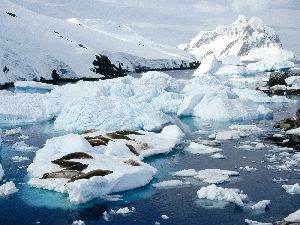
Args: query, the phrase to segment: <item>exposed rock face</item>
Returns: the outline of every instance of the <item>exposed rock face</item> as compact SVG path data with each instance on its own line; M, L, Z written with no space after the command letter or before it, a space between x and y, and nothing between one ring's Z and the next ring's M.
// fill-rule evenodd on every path
M295 72L290 71L286 72L274 72L270 74L270 77L267 83L267 86L262 88L258 88L265 92L269 93L272 95L296 95L300 93L299 81L300 79L300 72Z

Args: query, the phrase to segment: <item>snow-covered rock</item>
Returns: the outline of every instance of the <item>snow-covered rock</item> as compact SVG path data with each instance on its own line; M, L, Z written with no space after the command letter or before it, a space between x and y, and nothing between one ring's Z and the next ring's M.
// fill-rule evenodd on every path
M202 199L206 199L214 201L223 201L233 203L239 206L244 206L244 200L247 199L247 195L238 189L234 188L225 188L219 187L214 184L213 184L206 187L202 187L201 189L197 191L197 194L198 198Z
M179 45L179 48L183 49L195 55L200 60L208 54L213 54L218 58L223 58L230 55L247 57L247 60L261 60L262 58L267 58L271 57L276 58L285 59L293 58L293 54L290 52L282 49L282 45L278 36L273 29L267 26L259 19L255 17L248 19L244 16L239 16L238 19L228 26L221 25L212 31L202 31L187 44Z
M122 26L118 26L118 24L106 24L106 26L101 26L101 21L94 20L74 19L64 20L43 15L29 10L18 4L12 3L11 1L1 0L0 17L0 25L3 31L0 36L0 84L18 81L19 80L29 80L52 79L53 69L58 74L60 78L72 78L89 77L98 78L106 74L96 74L98 59L95 57L101 55L107 56L110 61L115 65L115 69L121 68L131 71L141 69L147 69L178 68L181 66L189 66L189 63L194 61L193 57L185 52L176 48L158 44L139 35L133 30L130 32Z

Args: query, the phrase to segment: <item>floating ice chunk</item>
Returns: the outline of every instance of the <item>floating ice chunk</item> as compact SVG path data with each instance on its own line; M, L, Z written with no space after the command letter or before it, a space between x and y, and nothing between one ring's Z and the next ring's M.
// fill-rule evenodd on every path
M0 181L1 181L4 175L4 171L1 164L0 165Z
M15 156L11 158L13 159L12 160L15 162L18 162L27 161L30 159L27 157L19 156Z
M223 151L222 149L209 146L208 146L194 142L191 142L189 146L186 148L184 149L187 151L193 154L212 154L214 153Z
M165 220L169 219L170 218L166 215L161 215L161 218Z
M42 91L40 90L51 91L53 88L54 90L55 85L38 82L32 81L16 81L14 84L15 87L17 91Z
M200 170L196 176L193 176L196 178L210 184L219 184L224 182L228 180L232 176L238 176L239 174L238 172L234 171L225 170L215 169L203 169L205 170Z
M243 202L247 197L248 196L238 189L234 188L225 188L219 187L214 184L211 184L210 186L204 187L197 191L197 194L198 198L202 199L206 199L214 201L223 201L233 203L239 206L244 206L244 202Z
M216 153L210 156L213 158L218 159L224 159L227 157L225 156L220 153Z
M249 207L252 209L255 210L265 210L270 204L270 200L264 200L260 201L255 204Z
M43 101L44 95L39 94L21 93L15 93L7 91L0 91L0 100L1 104L0 111L0 123L9 124L17 124L30 123L44 121L52 119L54 115L48 110Z
M285 218L283 219L286 221L292 223L299 223L300 221L300 209L298 210L293 213L292 213Z
M235 130L247 132L258 132L263 130L256 125L247 125L233 124L235 125L230 125L229 128L233 130Z
M19 190L15 187L15 185L11 180L10 182L6 182L6 183L0 186L0 196L7 196L15 193Z
M248 70L245 66L227 65L223 65L214 73L217 75L237 75L250 76L254 75L254 73Z
M230 130L232 131L221 131L216 133L215 138L217 140L229 140L238 139L242 136L244 136L244 132L239 131L235 130Z
M222 90L217 93L210 94L206 94L201 100L195 107L193 111L193 116L198 117L203 120L215 120L220 121L224 120L235 121L245 120L260 119L265 119L272 118L272 111L262 105L259 106L252 102L240 100L234 93L229 91Z
M73 221L72 225L85 225L85 222L81 220L76 220L78 221Z
M173 174L174 176L185 177L192 177L197 175L199 173L194 169L184 169L186 170L181 170L176 172Z
M3 132L4 137L5 136L9 136L17 134L21 134L22 132L22 128L20 127L17 128L5 130Z
M255 72L274 71L285 71L295 66L293 62L286 60L278 59L274 59L276 60L264 60L253 63L250 63L246 66L248 70Z
M274 225L271 223L265 223L251 220L247 219L245 219L245 224L250 225Z
M115 210L115 214L122 214L123 215L131 213L135 211L135 209L133 206L130 210L128 207L123 207L125 208L121 208L116 211Z
M109 221L111 216L109 214L107 211L104 211L102 218L106 221Z
M37 148L32 146L28 146L24 141L19 141L21 142L17 142L12 145L12 148L18 151L26 152L31 151L33 151L37 149Z
M167 181L163 181L158 183L153 184L152 186L156 188L164 188L175 187L187 185L191 184L188 182L184 182L180 180L165 180Z
M253 146L249 145L242 145L237 148L245 150L250 150L254 148Z
M244 170L248 172L253 172L257 170L256 168L248 166L244 166L246 167L240 167L239 170Z
M292 195L296 194L300 194L300 187L299 183L297 183L293 185L282 185L282 188L288 193Z
M212 54L205 56L201 61L201 62L200 66L196 69L193 75L194 76L199 76L207 74L213 74L218 70L221 65L221 62L217 60L215 56Z

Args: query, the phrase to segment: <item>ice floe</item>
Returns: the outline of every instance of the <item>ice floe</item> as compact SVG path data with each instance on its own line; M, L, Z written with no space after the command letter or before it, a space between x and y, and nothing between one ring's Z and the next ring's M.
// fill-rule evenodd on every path
M181 177L193 177L206 183L213 184L219 184L229 180L232 177L239 176L239 172L226 170L214 169L206 169L198 171L197 171L193 169L186 169L188 170L183 170L173 173L174 176Z
M16 81L14 84L15 87L17 91L50 91L54 89L55 85L38 82L32 81Z
M207 199L213 201L223 201L233 203L239 206L244 206L244 202L243 201L247 199L247 195L238 189L234 188L225 188L219 187L214 184L211 184L210 186L204 187L197 191L197 194L198 198L203 199Z
M190 185L190 182L186 181L186 182L179 180L167 180L165 181L159 182L152 185L153 187L158 188L162 188L177 187L181 186Z
M282 188L288 193L293 195L296 194L300 194L300 187L299 183L297 183L293 185L282 185Z
M136 159L133 165L126 163L127 158L103 154L100 149L91 146L85 138L76 134L68 134L68 135L57 137L47 140L45 146L41 149L37 150L33 163L29 165L27 170L30 178L29 183L30 186L44 189L53 190L64 193L68 193L69 198L71 203L77 204L84 203L95 198L118 192L136 188L145 185L150 182L153 176L156 172L155 168Z
M73 221L72 225L85 225L85 222L81 220L76 220L78 221Z
M286 217L285 216L284 220L291 223L299 223L300 221L300 209L290 214Z
M256 210L265 210L270 204L270 200L262 200L258 202L257 203L252 205L253 206L250 206L251 209Z
M0 196L7 196L15 193L19 191L18 190L15 185L12 181L8 182L7 182L0 186Z
M12 146L13 149L18 151L25 152L36 150L38 148L31 146L27 145L24 141L21 141L14 143Z
M15 156L11 158L13 159L12 160L15 162L20 162L27 161L30 159L27 157L19 156Z
M199 154L203 155L208 154L214 154L214 153L223 151L222 149L209 146L204 145L199 143L193 142L191 142L188 147L185 148L185 150L193 154Z
M0 181L1 181L4 175L4 171L1 164L0 165Z
M245 224L250 225L273 225L273 223L267 223L255 221L247 219L245 219Z

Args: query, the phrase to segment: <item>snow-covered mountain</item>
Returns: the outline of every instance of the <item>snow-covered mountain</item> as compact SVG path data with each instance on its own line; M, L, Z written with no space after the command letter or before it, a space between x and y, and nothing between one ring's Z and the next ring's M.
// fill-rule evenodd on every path
M53 71L61 78L80 78L82 77L93 78L101 77L101 61L107 62L112 71L118 71L119 67L127 71L157 69L166 69L184 67L195 61L194 57L187 53L179 49L155 43L137 34L134 30L127 26L107 21L83 19L77 19L73 18L68 20L59 19L39 14L7 0L1 0L0 9L0 84L12 82L19 80L29 80L52 79ZM109 57L103 59L102 56Z
M212 31L202 31L188 43L179 45L179 48L191 53L195 55L199 59L201 59L207 55L213 54L218 58L222 58L231 55L241 56L243 60L261 60L262 58L266 58L270 56L285 60L293 58L293 53L282 48L282 44L279 37L272 28L265 25L259 18L253 17L249 20L244 16L239 16L238 19L228 26L221 25Z

